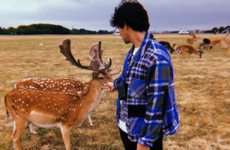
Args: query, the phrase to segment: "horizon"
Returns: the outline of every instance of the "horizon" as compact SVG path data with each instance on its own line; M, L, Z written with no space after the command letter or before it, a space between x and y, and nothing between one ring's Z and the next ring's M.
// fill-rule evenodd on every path
M11 27L15 28L20 25L26 25L36 23L44 23L57 24L70 29L74 28L79 29L83 28L94 31L105 30L110 31L115 29L110 26L110 19L115 7L119 4L121 0L108 1L102 0L95 0L85 1L81 0L77 1L69 0L48 0L44 3L37 0L29 1L31 0L23 0L19 1L15 0L8 1L2 0L3 1L0 6L0 12L4 21L0 24L0 26L6 28ZM176 0L172 2L169 0L155 1L154 3L150 0L138 0L144 6L148 13L150 24L150 31L183 30L193 30L197 29L204 30L211 29L214 27L219 27L230 24L229 18L230 10L228 7L230 5L230 1L222 0L217 1L215 0L190 1Z

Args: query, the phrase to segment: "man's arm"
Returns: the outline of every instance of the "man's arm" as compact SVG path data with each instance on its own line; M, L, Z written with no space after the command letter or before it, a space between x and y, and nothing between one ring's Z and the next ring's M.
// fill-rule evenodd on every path
M152 64L148 69L147 78L146 76L147 84L146 90L147 92L147 105L145 117L144 122L145 120L145 122L142 128L140 137L141 137L138 142L143 145L148 146L152 146L152 144L159 136L160 132L162 129L163 116L162 113L163 108L163 104L167 99L165 96L167 95L167 91L170 79L170 65L167 61L161 60L155 60Z

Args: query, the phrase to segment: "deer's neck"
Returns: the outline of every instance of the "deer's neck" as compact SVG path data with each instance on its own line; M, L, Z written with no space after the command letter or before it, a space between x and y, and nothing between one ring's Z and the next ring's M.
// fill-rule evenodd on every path
M89 89L87 94L83 95L82 100L81 109L80 113L85 117L98 106L103 95L104 91L98 82L99 81L91 80L90 83Z

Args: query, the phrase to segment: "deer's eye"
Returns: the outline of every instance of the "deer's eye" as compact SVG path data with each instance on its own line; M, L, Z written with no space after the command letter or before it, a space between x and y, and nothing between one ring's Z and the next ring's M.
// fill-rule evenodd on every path
M103 80L105 78L103 77L99 77L99 80Z

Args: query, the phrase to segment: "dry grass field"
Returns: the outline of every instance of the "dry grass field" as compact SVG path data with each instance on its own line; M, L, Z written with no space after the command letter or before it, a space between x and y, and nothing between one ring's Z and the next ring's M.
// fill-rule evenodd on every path
M175 73L175 82L176 98L178 106L181 126L179 130L175 135L169 136L164 138L164 150L230 150L230 53L222 42L221 50L207 50L201 59L196 55L192 54L190 60L185 57L184 62L180 59L177 60L177 52L171 54ZM72 39L72 51L74 56L81 59L82 64L88 65L89 61L85 58L88 56L88 51L92 44L102 40L102 48L105 50L103 54L103 59L111 58L113 63L111 68L116 68L116 65L122 67L125 55L131 46L124 44L120 36L104 35L83 36L73 35L46 35L42 36L0 36L0 149L5 149L9 150L13 149L11 137L12 129L12 119L7 120L3 98L5 94L11 90L16 82L26 77L35 77L33 76L55 78L72 77L78 79L83 82L89 81L91 77L91 71L81 69L71 65L59 51L58 46L66 37ZM106 91L99 106L90 114L93 121L93 127L89 126L88 120L85 121L81 127L75 128L71 131L71 142L73 150L121 150L123 149L115 119L116 111L116 102L117 92L111 93ZM56 128L45 129L43 128L38 128L38 135L32 135L27 127L21 138L24 149L31 150L64 150L64 145L60 130ZM170 35L166 34L162 35L154 35L158 41L164 40L177 45L186 44L186 39L190 37L189 35ZM197 48L202 38L220 39L225 35L198 34L197 36L201 38L195 47ZM43 46L38 44L43 42Z

